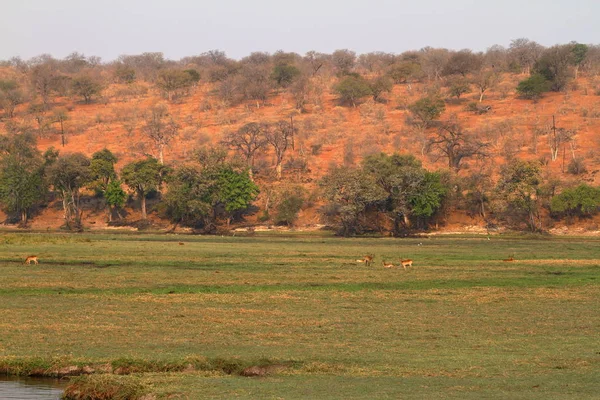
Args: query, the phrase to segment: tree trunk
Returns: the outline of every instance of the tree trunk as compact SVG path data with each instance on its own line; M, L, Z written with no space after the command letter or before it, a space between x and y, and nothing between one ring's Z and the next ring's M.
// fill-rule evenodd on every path
M282 166L281 161L278 161L277 165L276 166L276 170L277 178L279 181L282 177Z
M21 210L21 223L22 225L26 225L28 218L27 211L28 210L25 209Z
M479 101L481 103L483 99L484 93L484 91L480 90L480 94Z
M146 200L145 195L144 193L141 197L141 203L142 219L145 220L147 219L146 206Z

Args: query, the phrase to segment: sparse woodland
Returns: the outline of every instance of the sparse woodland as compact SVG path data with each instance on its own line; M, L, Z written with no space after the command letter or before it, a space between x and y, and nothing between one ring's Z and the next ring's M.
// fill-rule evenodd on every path
M303 227L325 225L343 235L376 233L400 236L460 224L475 225L487 230L498 227L543 232L560 225L578 225L596 231L595 217L600 203L597 175L600 157L600 45L571 43L545 47L527 39L516 39L507 48L495 45L482 52L428 48L396 54L377 52L358 55L348 49L324 53L253 53L237 61L216 50L176 61L165 59L162 53L127 54L109 62L75 53L61 60L44 54L29 60L13 59L0 62L0 201L6 223L37 229L62 228L74 230L112 226L186 229L209 233L230 231L234 226L279 225Z

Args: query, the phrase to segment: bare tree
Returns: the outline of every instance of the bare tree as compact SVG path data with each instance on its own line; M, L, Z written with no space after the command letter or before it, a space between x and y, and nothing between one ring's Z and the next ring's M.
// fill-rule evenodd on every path
M497 85L500 80L500 75L495 70L491 69L492 70L481 70L477 72L474 76L472 80L473 85L478 89L479 93L479 102L481 103L483 99L484 93L488 90L493 89Z
M447 49L439 49L428 47L421 50L423 54L422 61L422 66L423 70L427 75L428 80L435 79L436 81L440 79L445 66L448 61L450 54Z
M312 51L308 51L304 57L304 59L310 67L310 71L312 76L314 76L318 73L328 60L329 56L325 54Z
M160 163L164 165L164 150L177 135L179 127L169 113L168 108L165 104L158 104L150 109L146 116L142 131L146 136L152 140L158 150Z
M266 140L274 149L276 160L276 167L277 179L281 179L282 175L282 163L286 151L293 141L294 129L289 121L280 121L273 124L267 125L263 125L264 132Z
M464 130L456 119L452 119L442 124L435 134L430 140L430 145L448 159L448 166L456 171L460 169L461 163L464 159L477 156L484 157L488 155L486 151L488 144L480 140L473 134Z
M333 65L336 69L336 72L341 75L345 75L351 72L355 65L356 61L356 52L346 49L341 49L333 52L331 56Z
M53 113L53 120L55 123L59 123L60 127L61 139L61 143L64 148L66 142L65 137L65 128L64 123L70 118L66 109L61 108L59 109L55 109Z
M525 38L519 38L511 41L509 48L509 56L521 69L521 73L529 74L534 64L540 57L545 48L536 42Z
M254 159L257 152L267 144L267 140L263 133L261 125L257 123L247 123L236 131L230 132L226 135L223 141L224 144L242 154L246 160L249 170L249 174L252 180L253 175Z

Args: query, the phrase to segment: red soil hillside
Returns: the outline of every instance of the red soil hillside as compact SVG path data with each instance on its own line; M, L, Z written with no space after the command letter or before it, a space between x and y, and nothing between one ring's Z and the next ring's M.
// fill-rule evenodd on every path
M177 164L192 159L195 149L211 144L217 144L225 132L237 129L248 122L276 121L293 117L298 133L295 139L295 148L286 153L286 161L293 159L306 161L307 171L284 169L284 183L278 183L266 176L273 173L273 156L268 153L257 157L257 180L260 185L280 185L294 182L304 185L310 193L315 187L315 182L333 165L356 165L367 155L379 152L413 153L430 169L447 168L447 159L432 151L424 151L424 141L406 121L409 114L406 107L423 96L427 89L426 84L394 85L393 92L386 95L387 103L378 103L368 100L356 107L341 107L331 89L335 79L320 82L325 90L309 102L304 113L298 113L289 94L283 91L270 96L266 104L248 103L229 108L215 96L212 84L199 84L188 96L182 97L175 103L166 102L157 90L143 82L135 85L148 87L147 92L139 95L122 95L125 85L112 84L103 91L103 98L88 105L71 98L56 98L52 107L65 107L70 118L65 122L67 144L62 148L58 125L54 122L41 136L38 143L41 151L53 146L63 153L80 152L90 155L106 147L119 157L118 169L128 162L148 154L156 155L156 149L142 134L143 113L154 104L164 102L180 127L178 136L165 151L165 163ZM465 159L459 174L465 175L481 168L490 168L497 174L499 167L512 157L548 160L547 173L564 181L583 180L599 186L600 149L600 98L592 81L582 76L565 93L549 93L536 102L517 98L514 88L523 76L506 76L496 89L486 94L482 104L491 107L487 113L479 114L467 110L466 105L479 99L476 92L465 94L460 102L447 100L445 111L440 119L445 120L454 116L466 130L491 143L489 160ZM551 161L548 128L552 122L552 115L556 118L557 127L576 131L573 141L560 147L557 161ZM0 123L0 132L27 125L37 129L36 121L27 113L28 103L17 107L14 119L3 118ZM62 213L58 207L49 207L32 221L32 228L56 228L62 224ZM574 156L583 159L588 172L576 177L563 171L563 160L567 165ZM85 215L85 226L106 227L104 213L91 211ZM320 221L314 208L302 211L299 225L314 224ZM474 224L468 218L457 215L448 220ZM3 78L16 74L8 68L0 71ZM262 208L264 199L258 198L257 205ZM136 210L130 210L131 218L135 220Z

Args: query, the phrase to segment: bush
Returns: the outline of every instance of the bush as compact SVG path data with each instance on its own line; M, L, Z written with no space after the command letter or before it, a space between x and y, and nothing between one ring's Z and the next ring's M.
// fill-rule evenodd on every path
M538 99L541 95L541 94L550 90L551 86L550 82L541 74L535 74L520 82L519 83L516 89L520 96L527 99Z
M571 161L568 165L567 170L570 174L577 175L579 175L587 172L583 158L578 157L571 160Z
M299 187L283 192L282 199L278 205L276 215L274 219L274 222L279 225L283 224L291 226L297 221L299 213L304 203L305 199L302 188Z

